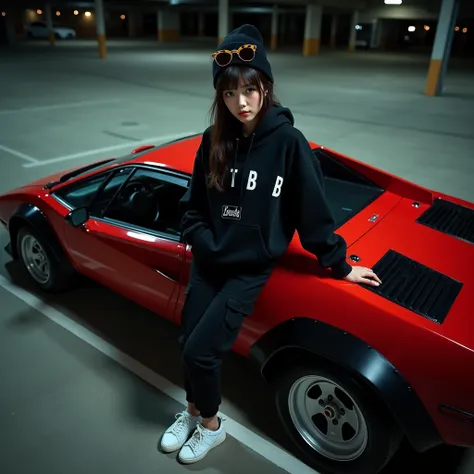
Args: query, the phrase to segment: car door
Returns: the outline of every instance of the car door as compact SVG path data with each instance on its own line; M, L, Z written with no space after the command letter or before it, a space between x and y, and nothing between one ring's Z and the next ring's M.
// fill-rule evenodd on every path
M90 219L81 227L66 226L65 239L70 253L80 271L126 297L131 299L164 317L172 320L178 290L181 285L184 251L179 228L180 218L178 208L178 202L186 190L188 180L176 174L155 169L151 167L132 167L128 166L114 172L113 176L106 176L106 182L94 196L93 200L87 203L90 211ZM76 196L87 195L84 184L72 193L61 198L70 202L76 197L76 208L80 203Z

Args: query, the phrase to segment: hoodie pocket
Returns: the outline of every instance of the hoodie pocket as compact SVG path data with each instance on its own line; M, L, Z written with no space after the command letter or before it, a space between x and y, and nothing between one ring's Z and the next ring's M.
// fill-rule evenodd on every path
M259 226L247 224L235 223L227 229L222 241L219 245L218 254L219 261L226 264L233 263L263 263L273 259L268 252Z
M191 251L196 259L201 259L209 257L212 253L214 249L213 234L211 228L206 227L195 235L193 239Z

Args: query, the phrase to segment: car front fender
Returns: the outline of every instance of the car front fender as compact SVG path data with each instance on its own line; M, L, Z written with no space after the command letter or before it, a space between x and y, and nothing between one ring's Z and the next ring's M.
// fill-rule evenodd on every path
M365 342L346 332L328 324L308 318L293 318L273 328L255 343L250 350L250 359L256 363L266 382L278 375L278 370L286 365L311 356L323 364L324 360L338 365L353 374L376 394L389 410L396 421L415 450L422 452L441 444L442 440L428 412L417 395L394 365L379 352Z
M22 203L10 218L8 227L10 235L10 240L11 244L10 248L13 259L18 259L18 252L16 242L17 233L20 227L26 225L33 229L43 237L54 256L65 271L71 272L72 268L69 260L63 248L60 243L58 238L46 216L37 206L26 203Z

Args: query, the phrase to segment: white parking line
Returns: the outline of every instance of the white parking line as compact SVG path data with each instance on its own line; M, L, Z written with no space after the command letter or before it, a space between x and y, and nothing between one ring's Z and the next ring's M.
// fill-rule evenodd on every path
M83 101L68 103L64 103L52 105L39 106L35 107L29 107L14 109L8 109L0 110L0 115L7 115L19 113L43 111L63 109L67 108L76 107L81 107L106 104L118 102L122 100L117 98L115 99L109 99L89 101Z
M180 388L134 359L122 352L93 333L75 322L62 313L25 290L15 285L0 274L0 286L31 307L93 347L145 381L181 404L186 405L185 392ZM279 467L291 474L320 474L300 461L285 450L262 438L244 426L222 413L222 415L226 420L226 430L230 435L249 448Z
M3 145L0 145L0 150L2 150L8 153L23 159L23 160L27 161L32 165L33 165L39 161L36 159L18 151L12 149Z
M33 162L27 164L23 164L24 168L38 167L62 162L93 155L96 155L126 148L132 149L145 144L153 144L157 145L166 141L177 139L190 135L193 135L198 132L192 131L187 132L183 132L176 134L154 137L120 144L86 151L54 158L45 160L36 160Z

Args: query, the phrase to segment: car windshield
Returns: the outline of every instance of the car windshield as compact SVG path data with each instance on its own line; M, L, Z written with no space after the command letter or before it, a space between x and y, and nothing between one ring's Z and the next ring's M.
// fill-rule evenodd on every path
M89 172L93 170L96 171L109 166L123 163L124 162L129 161L140 156L140 155L146 151L150 151L147 149L142 152L134 153L129 153L119 157L106 159L86 165L85 166L72 171L61 176L58 182L62 183L70 179L75 178L81 175Z

